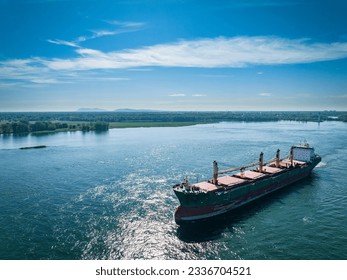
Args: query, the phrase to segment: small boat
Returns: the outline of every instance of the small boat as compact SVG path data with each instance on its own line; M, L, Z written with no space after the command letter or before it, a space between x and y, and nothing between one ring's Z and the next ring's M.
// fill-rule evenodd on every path
M187 177L182 183L174 185L173 189L181 205L176 210L174 216L176 223L180 224L207 220L226 213L277 190L281 189L302 179L309 176L314 167L321 161L321 157L315 153L314 148L307 144L292 146L289 154L281 158L280 155L280 150L277 150L276 157L266 162L263 159L263 153L260 153L259 161L240 167L223 170L219 170L217 161L213 161L213 178L208 181L190 184ZM229 175L219 176L219 175L230 173Z

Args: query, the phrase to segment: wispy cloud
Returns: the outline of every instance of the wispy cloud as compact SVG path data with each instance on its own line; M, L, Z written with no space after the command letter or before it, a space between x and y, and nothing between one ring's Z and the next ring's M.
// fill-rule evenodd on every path
M45 67L42 60L39 58L32 58L28 59L15 59L4 61L0 61L0 80L27 81L35 83L35 80L44 79L46 75L50 70ZM47 77L50 78L52 77Z
M55 59L46 62L46 66L51 69L62 70L84 70L101 68L106 69L129 68L151 66L176 67L196 67L211 68L226 67L237 68L246 67L252 65L270 65L287 64L308 63L339 59L347 57L347 42L323 43L312 43L306 39L297 39L297 40L274 37L244 37L222 38L207 39L188 41L182 41L170 44L162 44L136 49L105 53L97 50L85 49L77 49L76 52L82 56L72 59Z
M107 20L109 21L104 21L110 24L126 28L137 28L145 26L146 23L142 22L137 22L125 21L111 20Z
M133 32L141 30L145 25L145 23L143 22L138 22L118 21L104 21L107 23L116 27L112 29L89 30L93 34L80 36L75 39L71 41L69 41L57 39L51 40L53 39L48 39L47 42L54 44L60 45L64 45L72 47L80 48L80 43L90 40L106 36L111 36L120 34L125 33Z
M92 34L93 35L86 36L82 36L77 38L75 42L78 43L85 42L85 41L94 39L106 36L111 36L120 34L125 33L134 32L138 30L132 29L121 29L119 30L91 30Z
M51 78L34 78L30 80L32 81L31 82L38 84L54 84L59 83L59 81L55 79Z
M271 93L265 93L267 92L263 93L259 93L258 95L263 97L267 97L271 96Z
M194 94L191 96L196 97L203 97L207 95L202 94Z
M178 93L169 95L171 97L185 97L186 95L185 94Z
M126 81L131 79L124 77L116 77L111 73L101 73L92 70L80 72L76 71L55 71L45 66L46 61L39 58L32 58L23 60L17 59L5 61L0 61L0 87L4 88L15 87L42 87L57 84L69 84L79 82L97 81L110 82Z
M56 39L58 40L47 40L47 42L58 45L64 45L72 47L78 47L80 46L76 44L76 43L63 40L62 40Z
M104 52L95 49L75 48L76 57L63 59L53 58L49 59L37 57L26 59L16 59L4 61L0 61L0 79L30 80L34 83L41 80L49 83L58 82L61 76L66 78L69 74L82 76L81 72L96 71L103 69L152 69L150 67L188 67L211 68L240 68L255 65L274 65L308 63L341 59L347 57L347 42L321 43L314 43L306 39L290 39L274 37L237 37L229 38L219 37L219 38L182 41L169 44L162 44L133 49L128 49L120 51ZM71 44L67 41L53 40L57 44Z

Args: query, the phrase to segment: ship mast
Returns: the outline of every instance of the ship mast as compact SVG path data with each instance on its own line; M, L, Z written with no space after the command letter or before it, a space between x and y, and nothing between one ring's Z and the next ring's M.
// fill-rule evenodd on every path
M293 149L291 149L291 153L288 155L283 156L285 157L280 158L280 150L278 149L276 153L276 157L269 160L265 162L263 160L263 152L260 154L259 161L240 167L233 168L222 170L218 170L217 162L214 161L213 166L214 166L213 175L213 181L216 182L218 178L218 174L223 174L233 172L233 171L244 170L251 167L255 166L259 166L259 169L261 173L263 171L263 167L270 163L275 162L276 163L276 167L279 167L279 163L283 160L288 158L291 160L291 164L293 164Z
M289 158L291 166L293 166L293 151L294 147L292 146L290 150L290 153Z
M263 164L264 166L263 157L263 152L261 152L259 158L259 172L263 172Z
M280 150L279 148L276 152L276 167L279 168L280 164Z
M213 164L213 182L216 186L218 183L218 165L216 161L214 161Z

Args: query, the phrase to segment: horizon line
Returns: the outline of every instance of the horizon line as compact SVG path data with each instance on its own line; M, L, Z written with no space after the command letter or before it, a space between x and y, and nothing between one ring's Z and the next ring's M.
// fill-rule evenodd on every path
M123 113L127 110L135 112L142 113L152 113L159 112L157 113L174 112L201 112L211 113L240 112L347 112L347 110L328 109L320 110L171 110L149 109L123 109L107 110L99 109L101 110L89 111L83 111L75 110L67 111L63 110L53 111L0 111L0 115L2 113Z

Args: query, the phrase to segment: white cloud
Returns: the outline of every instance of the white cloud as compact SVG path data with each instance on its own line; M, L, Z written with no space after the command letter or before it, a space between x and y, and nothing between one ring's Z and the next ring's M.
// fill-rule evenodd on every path
M347 57L347 43L311 43L306 39L300 39L296 40L273 37L236 37L232 38L224 38L206 39L191 41L181 41L176 43L155 45L137 49L132 49L105 53L96 50L82 49L75 50L80 54L84 56L71 59L56 59L46 62L47 67L56 70L73 70L108 69L144 67L148 66L177 67L196 67L211 68L226 67L235 68L246 67L252 65L271 65L286 64L307 63L339 59Z
M76 42L80 43L85 41L95 39L100 37L117 35L119 34L131 32L137 31L138 30L130 29L121 29L117 30L91 30L91 31L93 34L89 36L81 36L76 39Z
M92 32L95 34L91 37L95 38L105 36L113 35L117 34L117 31L101 30L93 30Z
M111 82L116 81L126 81L131 79L124 77L116 77L111 73L101 73L92 70L83 72L73 71L55 71L45 66L47 61L37 58L33 58L29 59L17 59L0 62L0 88L20 86L25 87L34 87L51 85L56 84L62 84L93 81L107 81ZM81 53L81 55L85 54L89 55L95 51L84 49Z
M271 96L271 93L259 93L258 95L260 96L267 97Z
M80 46L79 44L88 40L90 40L105 36L111 36L120 34L125 33L138 31L146 24L142 22L112 21L104 21L112 25L117 26L117 29L113 30L109 30L105 29L101 30L91 30L89 31L93 34L89 35L79 36L79 37L72 41L60 40L61 39L50 40L52 39L47 40L47 42L58 45L65 45L67 46L79 48Z
M191 96L196 97L203 97L207 95L202 94L194 94Z
M64 45L72 47L79 47L76 43L63 40L55 39L57 40L47 40L47 42L58 45Z
M171 97L182 97L187 96L185 94L178 93L169 95Z
M4 61L0 61L0 79L7 80L27 80L32 81L30 80L38 78L44 76L47 71L50 71L42 64L42 60L38 58L33 58L29 59L16 59Z
M54 84L59 83L56 79L50 78L33 78L35 79L31 79L31 82L39 84Z
M131 31L122 29L124 30L91 30L92 34L88 36L80 36L76 39L72 41L67 41L58 39L52 40L51 39L47 40L47 42L58 45L64 45L72 47L80 48L80 43L82 43L88 40L96 39L97 38L106 36L110 36L128 32L132 32Z
M307 63L340 59L347 57L347 42L321 43L313 43L306 39L289 39L274 37L237 37L229 38L219 37L220 38L183 41L168 44L161 44L134 49L127 49L119 51L105 52L93 49L77 48L75 50L77 56L73 58L60 59L56 58L47 59L36 57L28 59L16 59L4 61L0 61L0 79L17 80L59 82L61 78L68 79L69 74L83 76L80 71L85 71L89 72L100 69L127 69L131 70L142 69L152 69L150 67L188 67L211 68L234 68L247 67L253 65L273 65ZM51 43L74 46L75 43L59 40L50 40ZM100 31L93 36L105 35L109 33L105 31Z
M107 23L118 26L122 27L131 28L136 28L144 26L146 24L143 22L136 22L124 21L113 20L109 21L106 21Z
M82 37L84 41L97 38L99 37L106 36L116 35L124 33L133 32L141 30L142 28L145 24L144 22L137 22L119 21L113 20L115 21L105 21L108 23L117 27L117 29L113 30L92 30L90 31L94 34L92 36Z

